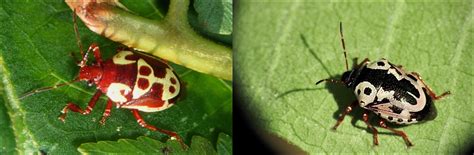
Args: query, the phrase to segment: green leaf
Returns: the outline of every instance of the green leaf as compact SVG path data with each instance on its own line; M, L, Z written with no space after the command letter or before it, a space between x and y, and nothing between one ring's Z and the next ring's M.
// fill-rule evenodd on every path
M148 19L160 20L164 18L167 10L168 8L169 2L163 1L150 0L146 0L142 3L137 3L136 1L132 0L121 0L120 3L124 5L130 11L143 17L150 18Z
M194 7L198 15L198 20L200 25L206 30L212 33L224 35L230 35L232 32L232 0L205 1L207 0L196 0L194 3Z
M239 53L235 60L237 85L248 98L245 102L247 111L252 111L262 128L285 139L310 153L446 153L456 153L465 147L469 146L474 134L471 130L474 126L473 85L472 79L474 74L473 69L473 8L472 1L456 2L389 2L354 3L342 2L333 3L313 2L277 2L265 3L258 1L241 1L235 13L242 20L237 20L235 26L239 28L236 32L235 42L241 45L235 48ZM343 22L344 34L349 64L355 63L352 58L376 60L380 58L386 58L395 64L403 65L406 70L418 72L429 86L438 94L450 90L453 94L435 103L438 111L437 119L425 123L395 128L405 132L415 146L408 149L402 138L392 134L374 124L379 131L379 146L374 146L372 133L361 119L362 111L360 107L348 116L334 133L330 128L334 125L339 114L355 97L351 91L337 84L325 83L315 86L316 81L327 78L337 79L346 69L339 34L339 22ZM372 122L376 123L376 116L372 115Z
M2 81L5 93L2 97L5 101L11 125L1 124L0 129L10 129L0 132L4 135L13 132L16 145L9 143L7 150L14 149L21 153L32 153L40 151L53 154L78 154L77 149L82 143L121 139L125 138L132 139L145 135L153 139L162 140L168 139L169 136L156 132L152 132L139 126L128 109L112 109L111 116L103 127L98 122L101 117L105 106L106 97L103 95L90 115L82 115L72 112L68 113L65 124L58 120L61 109L69 102L74 102L84 108L96 90L95 86L89 87L83 82L36 94L20 100L20 96L32 90L72 80L77 75L79 68L76 64L79 54L72 22L72 12L64 2L31 2L1 1L0 6L0 18L3 22L0 27L0 64ZM192 136L200 135L214 144L220 132L232 135L232 88L231 84L222 80L187 69L177 65L171 64L184 84L183 95L176 105L164 111L153 113L141 113L146 122L159 128L175 131L189 144ZM104 60L114 55L119 45L91 32L80 21L78 25L82 43L85 49L93 42L98 43Z
M79 148L79 152L86 154L108 154L112 153L129 154L182 154L186 153L191 154L217 154L212 145L211 142L204 138L199 136L193 136L190 148L183 150L179 143L174 140L169 140L165 143L156 140L148 137L143 136L136 139L138 140L126 139L120 139L117 141L100 141L96 143L86 143L82 144ZM232 138L228 138L229 136L224 134L220 134L218 141L224 143L231 143ZM227 136L225 139L222 139L222 135Z
M223 43L230 45L232 45L232 38L233 28L232 30L233 22L232 18L233 13L232 6L232 1L228 0L216 0L210 1L196 0L193 5L190 9L188 15L189 20L190 24L195 30L199 32L203 35Z
M231 137L228 135L222 133L218 135L220 136L219 137L217 143L217 153L221 155L227 155L232 154L232 137Z

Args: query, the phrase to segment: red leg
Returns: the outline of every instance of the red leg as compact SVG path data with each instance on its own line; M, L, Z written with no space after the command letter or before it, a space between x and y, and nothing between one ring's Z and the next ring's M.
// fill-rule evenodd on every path
M352 111L354 106L357 106L358 102L357 101L353 101L349 106L347 106L345 110L338 119L337 122L332 129L335 130L336 130L337 127L341 124L344 119L344 117Z
M98 90L91 99L88 104L87 108L84 110L83 110L77 105L71 102L66 105L61 112L62 113L59 117L60 120L64 122L68 111L71 110L71 111L81 113L82 115L86 115L90 113L94 107L99 98L102 94L103 93L99 90Z
M377 145L378 145L378 132L375 127L374 127L369 123L368 118L368 112L366 109L363 115L363 120L367 125L367 127L373 131L374 144Z
M158 131L165 134L169 135L170 137L174 137L180 143L185 150L187 147L184 143L183 141L178 134L172 131L170 131L154 127L154 126L148 124L144 121L140 115L138 110L134 109L131 110L134 116L137 120L137 121L141 126L153 131Z
M96 43L92 43L89 47L82 59L82 60L79 65L81 67L85 66L86 65L89 53L89 51L91 51L92 49L95 58L98 65L101 66L102 64L102 60L99 48L97 44Z
M106 119L110 116L111 109L113 104L113 101L109 99L107 102L106 107L104 111L103 116L100 121L99 123L102 125L106 125L105 124Z
M364 64L368 63L370 60L367 58L365 58L359 65L358 63L358 67L360 67Z
M92 50L94 54L94 56L96 60L96 61L99 65L100 66L101 66L103 61L102 60L100 51L98 45L96 43L92 43L89 48L89 50Z
M445 92L438 96L437 96L431 88L427 85L426 84L419 74L415 72L411 72L411 74L413 74L415 76L426 86L428 93L434 100L438 100L442 98L446 97L446 96L451 94L450 91Z
M391 128L387 126L383 120L380 120L379 125L380 123L380 126L393 132L398 135L402 137L406 143L408 147L413 146L413 145L408 138L408 136L402 131L396 130Z

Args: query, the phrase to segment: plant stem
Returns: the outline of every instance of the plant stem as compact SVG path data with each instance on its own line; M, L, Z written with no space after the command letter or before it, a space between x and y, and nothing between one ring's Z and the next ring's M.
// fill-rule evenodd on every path
M118 7L118 3L111 2L101 3L87 2L87 4L74 3L66 1L71 8L75 9L78 15L91 30L112 40L123 44L152 54L159 57L194 70L228 80L232 80L232 52L230 48L216 43L204 38L196 33L189 24L187 18L187 13L190 2L189 0L171 0L169 10L163 21L157 21L148 19L134 15Z

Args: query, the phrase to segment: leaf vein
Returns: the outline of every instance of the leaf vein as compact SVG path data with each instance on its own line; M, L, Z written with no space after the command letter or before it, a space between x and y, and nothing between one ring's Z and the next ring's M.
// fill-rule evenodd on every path
M17 20L11 20L11 22L16 28L18 30L25 36L27 42L33 47L34 47L33 49L34 53L38 55L44 62L44 64L48 64L46 65L51 66L47 60L43 55L39 53L38 47L35 46L37 45L33 43L31 36L22 29L21 29L19 25L15 22ZM13 19L13 15L12 17L9 13L5 13L10 16L9 18ZM50 68L52 67L47 67Z
M403 21L399 19L403 16L403 15L406 5L405 1L401 1L403 2L396 3L398 4L395 11L389 19L390 19L390 22L387 28L385 43L383 47L383 51L387 57L390 52L390 48L394 41L394 36L395 26L399 21Z

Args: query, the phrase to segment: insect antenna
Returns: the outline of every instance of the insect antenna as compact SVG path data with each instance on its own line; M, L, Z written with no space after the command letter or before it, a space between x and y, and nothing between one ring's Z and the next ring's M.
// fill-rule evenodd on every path
M340 34L341 42L343 49L345 59L345 63L346 71L350 70L348 68L347 54L345 46L345 42L344 40L343 33L342 22L340 22Z
M342 22L340 22L340 34L341 42L344 54L345 62L346 71L350 70L348 68L347 53L345 47L345 43L344 39L343 34ZM326 82L337 83L345 85L345 83L344 82L340 80L330 79L323 79L319 81L314 85L317 85L321 83L322 82Z
M74 9L73 14L73 22L75 35L77 42L77 44L79 48L81 55L81 56L84 60L85 57L83 50L82 42L81 41L79 32L77 24L77 20L76 9ZM83 61L78 65L82 67L85 66L85 62L83 59Z
M77 78L73 80L68 82L58 84L53 86L41 88L33 90L23 95L19 98L20 100L27 97L32 95L38 93L50 90L55 89L59 87L60 87L72 84L72 83L80 81L79 78Z

